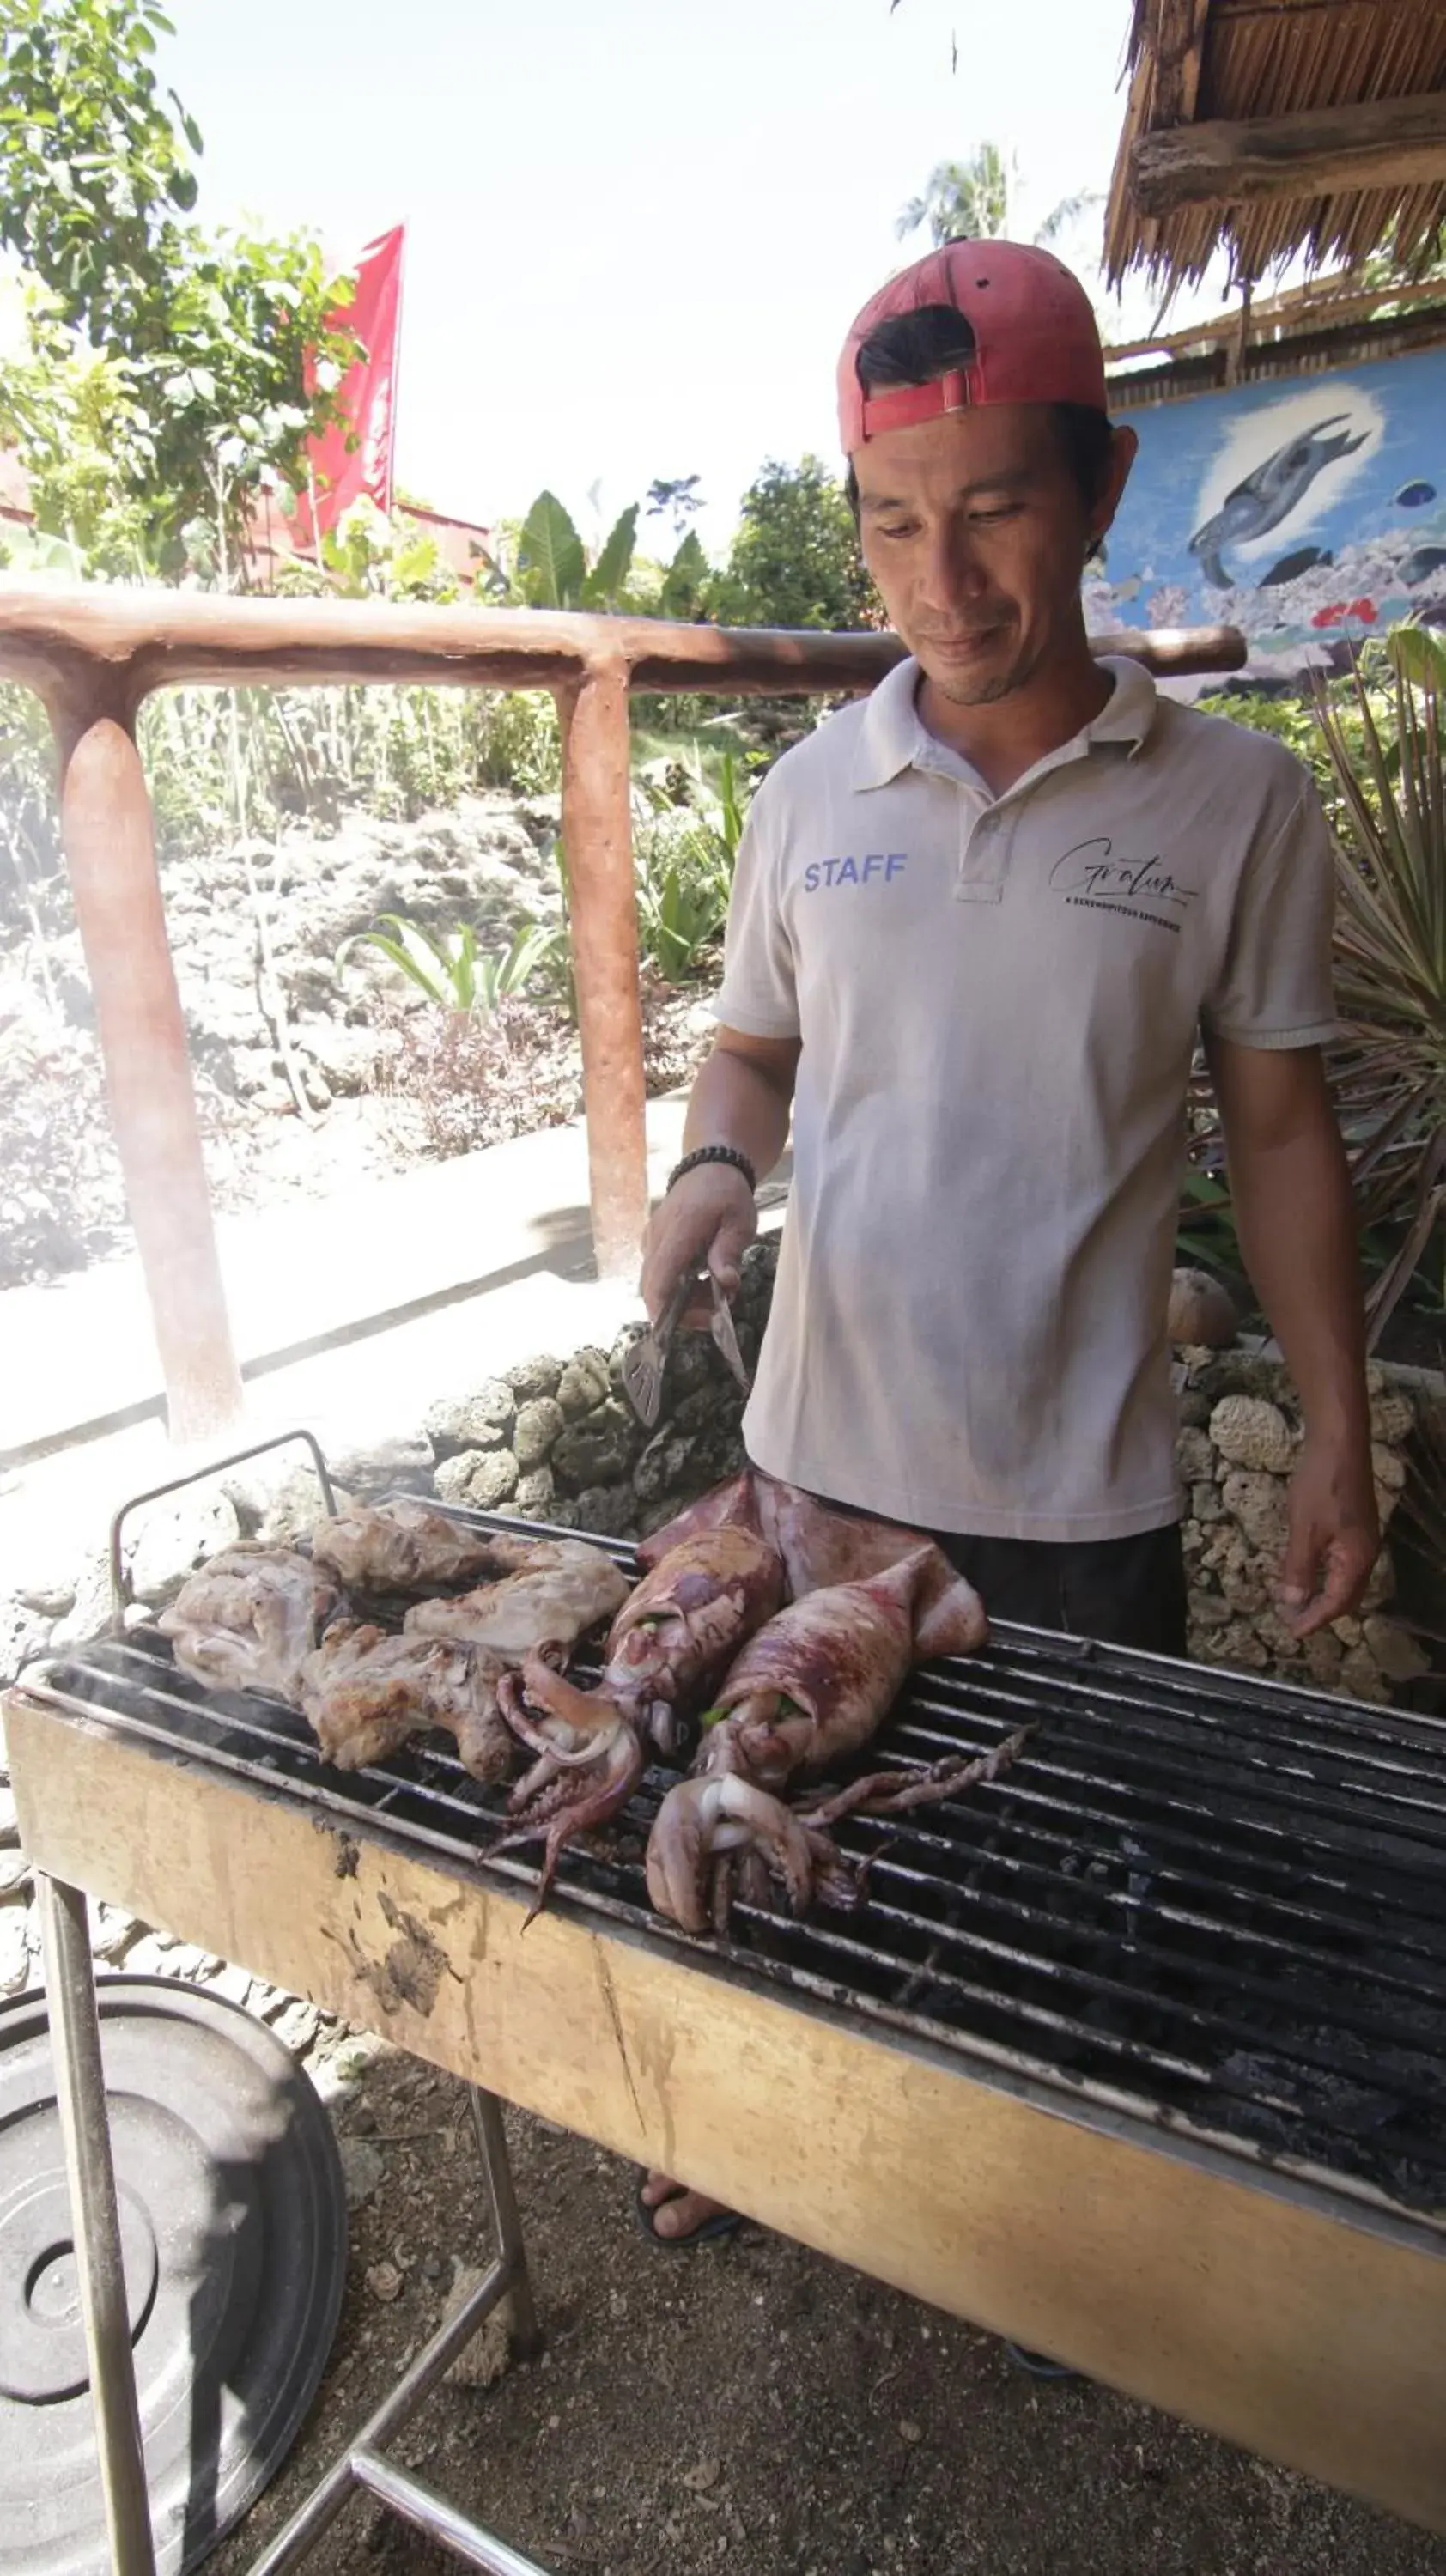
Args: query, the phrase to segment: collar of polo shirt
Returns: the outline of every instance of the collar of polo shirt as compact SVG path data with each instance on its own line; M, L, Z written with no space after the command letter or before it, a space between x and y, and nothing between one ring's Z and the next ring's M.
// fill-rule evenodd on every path
M886 785L915 763L931 739L917 710L917 693L921 675L919 663L910 656L897 665L873 691L865 706L851 776L851 786L860 792ZM1128 745L1130 758L1144 745L1156 718L1157 696L1154 680L1144 666L1128 658L1102 657L1101 667L1112 675L1114 686L1106 706L1073 740L1082 750L1099 743L1118 742ZM1072 748L1066 743L1051 759Z

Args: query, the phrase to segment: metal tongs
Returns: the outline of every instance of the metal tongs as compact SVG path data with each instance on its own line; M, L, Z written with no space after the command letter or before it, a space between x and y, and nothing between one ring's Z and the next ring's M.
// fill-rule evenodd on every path
M712 1310L709 1328L717 1349L743 1392L748 1394L751 1382L740 1351L728 1301L712 1271L699 1267L684 1272L657 1324L649 1326L624 1354L621 1367L622 1385L642 1425L650 1430L656 1426L661 1409L663 1382L668 1350L684 1313L705 1284L711 1292Z

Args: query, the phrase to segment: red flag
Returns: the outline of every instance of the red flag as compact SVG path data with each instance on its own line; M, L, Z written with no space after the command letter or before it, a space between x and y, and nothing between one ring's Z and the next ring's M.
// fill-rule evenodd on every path
M396 227L367 245L359 259L353 303L330 317L334 325L352 330L365 351L347 372L338 391L339 416L325 432L306 443L319 529L329 532L351 503L365 493L384 514L391 509L396 390L401 311L404 227ZM313 535L309 496L301 497L294 526L299 542L310 543Z

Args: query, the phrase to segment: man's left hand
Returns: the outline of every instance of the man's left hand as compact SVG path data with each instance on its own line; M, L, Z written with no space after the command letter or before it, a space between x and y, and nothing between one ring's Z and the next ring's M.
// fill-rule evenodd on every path
M1307 1435L1289 1488L1287 1545L1277 1595L1281 1615L1296 1636L1303 1639L1356 1610L1379 1553L1380 1533L1368 1442L1335 1443Z

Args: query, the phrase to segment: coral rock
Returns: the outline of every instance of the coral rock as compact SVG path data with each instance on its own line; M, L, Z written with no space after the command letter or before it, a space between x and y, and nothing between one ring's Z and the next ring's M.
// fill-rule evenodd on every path
M1431 1669L1430 1657L1400 1622L1373 1613L1363 1620L1363 1642L1378 1668L1388 1681L1402 1683L1421 1677Z
M1263 1398L1245 1395L1227 1395L1218 1402L1210 1418L1210 1437L1216 1448L1232 1465L1278 1475L1287 1473L1294 1461L1294 1443L1288 1421L1277 1406Z
M524 1402L517 1413L512 1442L518 1466L525 1471L539 1467L552 1455L566 1427L563 1409L554 1397L541 1397Z
M1266 1473L1237 1470L1227 1476L1220 1490L1225 1509L1253 1551L1275 1554L1283 1547L1287 1536L1285 1488Z

